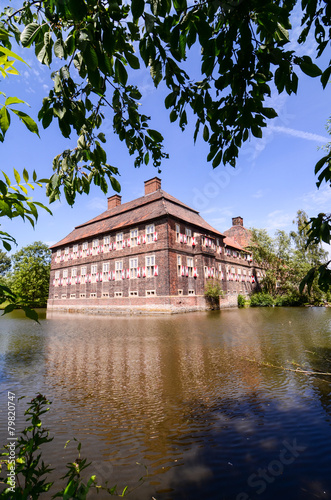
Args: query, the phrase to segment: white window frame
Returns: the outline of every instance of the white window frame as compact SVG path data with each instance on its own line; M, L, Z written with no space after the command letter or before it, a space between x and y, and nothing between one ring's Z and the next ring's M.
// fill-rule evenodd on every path
M154 290L146 290L146 296L156 296L156 291Z
M178 289L178 295L181 295L179 296L183 295L183 289Z
M137 278L138 270L138 257L135 257L130 259L129 267L130 269L130 278L134 279Z
M86 276L87 272L87 268L88 267L84 266L82 267L81 268L81 276Z
M83 242L82 247L82 251L84 256L88 255L87 254L88 246L88 242Z
M138 296L138 291L130 291L129 294L129 296Z
M90 298L97 298L97 293L95 292L91 292L90 294Z
M109 293L107 292L102 292L102 298L108 298L109 297Z
M86 293L80 293L80 298L86 298Z
M104 245L109 245L110 243L110 236L105 236L103 240Z
M177 275L180 276L181 276L181 268L182 266L181 255L177 255Z
M179 242L180 234L180 224L177 224L176 222L175 226L176 238L176 242Z
M124 296L123 295L123 293L118 291L115 291L114 294L115 299L116 298Z
M187 244L191 244L192 238L192 233L191 229L187 228L185 228L185 233L187 240Z
M62 278L68 278L68 269L64 269L63 272L62 276L64 277Z
M130 230L130 237L131 241L130 243L131 247L137 245L138 237L139 233L138 228L137 228Z
M75 277L73 278L77 277L77 268L72 268L71 271L71 277Z
M98 271L97 268L98 268L97 264L92 264L91 267L91 279L92 283L95 283L96 281L96 275Z
M78 252L78 244L74 245L73 246L73 254L75 254L75 256Z
M64 255L67 256L69 255L69 247L65 247L64 251Z
M152 277L154 276L155 266L155 255L150 255L145 257L146 275L146 277Z
M123 263L122 259L121 261L115 261L115 280L117 280L117 281L122 279Z
M118 250L122 248L123 242L123 232L119 233L117 233L116 236L116 249Z
M55 280L58 280L60 277L60 271L58 270L56 271L55 272Z
M109 262L103 262L102 269L103 274L108 274L109 272L110 265Z
M193 289L189 289L188 291L188 295L195 295L195 290Z
M70 299L75 299L76 298L76 294L75 293L71 293L73 294L70 294Z
M193 257L187 257L188 276L191 277L193 277L193 272L194 262Z
M146 225L145 229L146 239L146 243L152 243L154 240L155 225L153 224L148 224L150 225Z
M56 257L58 257L56 258L61 257L61 249L59 250L57 250L57 252Z

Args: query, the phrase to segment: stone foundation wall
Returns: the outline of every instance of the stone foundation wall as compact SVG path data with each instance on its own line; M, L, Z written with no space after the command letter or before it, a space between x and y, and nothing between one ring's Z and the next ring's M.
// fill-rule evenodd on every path
M204 296L154 296L152 297L128 297L97 299L77 299L73 300L67 299L63 300L61 299L57 300L49 299L47 305L47 311L76 312L91 314L124 314L128 315L143 314L148 314L179 313L208 310L209 308Z

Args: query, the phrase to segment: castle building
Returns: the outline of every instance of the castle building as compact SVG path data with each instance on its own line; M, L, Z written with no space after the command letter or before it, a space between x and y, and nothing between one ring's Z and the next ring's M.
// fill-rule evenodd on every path
M145 182L145 195L132 201L122 204L120 195L109 196L107 210L93 219L78 226L67 236L51 247L52 252L50 286L48 310L76 311L105 313L116 312L175 312L193 310L204 310L209 307L205 294L206 283L218 281L224 292L220 302L221 307L237 305L237 293L248 295L257 284L259 273L255 268L250 253L231 237L216 230L201 217L199 213L161 189L161 180L156 177Z

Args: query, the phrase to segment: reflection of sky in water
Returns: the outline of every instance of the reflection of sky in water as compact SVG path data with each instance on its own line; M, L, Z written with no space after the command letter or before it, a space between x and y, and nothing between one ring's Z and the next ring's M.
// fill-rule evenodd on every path
M123 484L134 485L147 467L150 475L142 486L133 492L131 498L144 499L154 495L158 500L188 498L194 500L199 498L218 499L221 490L225 498L234 499L242 491L252 495L256 493L246 482L250 474L277 458L285 440L294 440L308 448L271 488L258 498L311 498L313 482L329 491L326 455L330 453L329 404L329 382L260 365L267 362L277 366L291 366L292 360L316 371L323 361L323 372L331 368L324 359L331 359L331 342L329 338L330 311L322 309L250 309L159 317L107 317L52 314L39 325L22 319L0 318L0 357L4 378L2 385L1 404L7 389L31 396L40 391L53 401L51 411L46 417L47 424L56 435L50 453L52 465L70 460L75 447L63 452L64 441L74 436L83 442L83 454L93 461L98 476ZM317 489L313 490L316 498L331 498L324 495ZM299 491L301 496L292 496Z

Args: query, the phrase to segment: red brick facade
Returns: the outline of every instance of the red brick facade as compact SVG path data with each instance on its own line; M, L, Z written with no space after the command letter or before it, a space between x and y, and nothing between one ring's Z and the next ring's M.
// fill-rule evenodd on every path
M157 177L145 182L145 196L121 206L121 198L117 195L108 199L108 210L99 216L79 226L65 238L52 247L52 260L48 309L105 313L114 312L173 312L191 310L202 310L208 307L204 294L207 280L217 280L225 291L220 305L236 305L238 292L247 295L257 283L259 271L255 269L248 253L232 240L213 228L195 211L161 190L161 182Z

